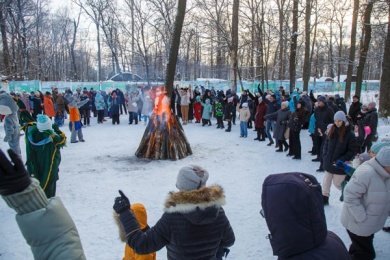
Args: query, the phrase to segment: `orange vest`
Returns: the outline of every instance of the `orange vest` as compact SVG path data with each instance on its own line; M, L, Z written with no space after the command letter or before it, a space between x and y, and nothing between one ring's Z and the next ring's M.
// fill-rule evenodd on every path
M70 122L76 122L80 121L80 114L78 108L76 107L69 106L69 118Z

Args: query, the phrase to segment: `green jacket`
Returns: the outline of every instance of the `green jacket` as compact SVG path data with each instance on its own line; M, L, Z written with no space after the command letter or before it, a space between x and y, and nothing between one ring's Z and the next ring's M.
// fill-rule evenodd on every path
M53 125L53 131L39 132L36 125L34 124L27 127L26 134L26 139L27 169L32 176L39 180L42 188L45 191L50 184L58 180L59 165L61 161L60 149L66 144L66 135L55 125Z
M48 200L36 179L32 179L32 183L24 191L3 197L6 203L17 212L16 220L20 230L31 249L35 259L39 260L43 259L48 260L86 260L77 229L71 217L64 206L60 198L55 197Z

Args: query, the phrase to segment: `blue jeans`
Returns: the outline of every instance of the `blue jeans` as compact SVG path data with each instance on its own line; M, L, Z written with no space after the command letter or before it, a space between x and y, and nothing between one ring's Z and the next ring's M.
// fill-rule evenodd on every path
M248 134L247 129L247 122L243 121L240 121L240 136L243 137L247 137Z
M268 138L270 142L273 142L273 140L272 136L270 132L270 131L272 127L272 131L275 131L276 121L270 120L267 119L266 122L266 133Z

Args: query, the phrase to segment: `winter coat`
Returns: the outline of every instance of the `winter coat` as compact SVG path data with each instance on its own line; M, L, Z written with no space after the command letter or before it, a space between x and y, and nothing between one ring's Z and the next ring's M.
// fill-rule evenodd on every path
M324 134L329 124L333 123L334 120L333 119L334 113L332 109L330 108L325 104L325 106L323 107L317 107L314 111L314 113L316 121L315 130L314 134L318 136L319 134L317 130L320 129L321 129L322 133Z
M300 94L296 91L295 91L291 94L289 104L289 108L291 112L295 112L297 103L300 98Z
M143 104L141 113L144 115L145 115L149 116L151 113L153 109L153 101L150 96L146 95L143 101Z
M215 116L218 117L222 118L223 114L224 114L224 110L223 103L218 101L216 102L215 103Z
M273 137L277 140L285 140L285 136L284 135L287 128L289 118L291 113L288 108L283 108L285 109L280 109L276 112L271 114L265 115L266 119L273 118L276 114L276 125L275 130L273 134Z
M345 246L339 237L333 233L327 230L326 220L324 210L320 185L314 176L307 174L291 172L282 174L272 174L265 179L262 189L261 202L265 219L270 232L269 239L274 255L278 256L278 260L327 260L331 259L344 260L350 260L350 257Z
M32 96L32 99L34 114L41 114L42 112L42 100L38 97L34 96L33 98Z
M131 209L142 231L145 232L150 229L147 223L147 215L146 210L143 204L139 203L135 203L131 204ZM156 254L155 252L148 254L138 254L126 243L125 246L125 251L124 256L122 260L156 260ZM126 234L121 223L120 224L119 215L115 214L114 217L115 220L120 232L120 237L123 242L126 242Z
M55 100L56 105L57 109L57 113L63 114L66 108L66 102L65 98L61 95L57 95L56 99Z
M344 99L345 98L339 97L341 98L337 98L335 101L335 103L338 109L338 111L342 111L346 114L347 113L346 106Z
M229 102L225 105L224 114L224 120L230 121L231 119L232 121L233 113L235 113L236 112L233 102Z
M196 120L199 121L200 121L201 118L202 106L200 102L195 102L194 105L194 115Z
M139 99L139 96L137 96L134 94L130 94L128 97L128 102L127 107L129 112L133 112L137 113L138 112L138 108L137 103Z
M358 167L355 171L344 190L344 202L341 217L341 222L344 227L351 232L359 236L369 236L382 229L390 212L390 175L378 162L374 157Z
M199 259L216 259L217 254L221 249L229 247L234 244L235 238L233 231L222 207L225 202L223 189L219 186L215 185L216 186L204 187L197 190L173 192L170 193L165 203L165 212L157 223L146 232L140 230L135 218L130 214L129 219L132 231L127 234L128 244L139 254L143 254L157 251L166 246L168 260Z
M371 135L375 135L377 133L378 117L377 109L375 107L374 109L367 112L364 118L364 126L369 126L371 130Z
M302 101L304 101L306 110L310 112L311 113L313 108L311 99L310 98L308 95L302 95L301 98Z
M188 106L190 104L191 94L189 90L179 90L179 92L181 99L181 106Z
M212 106L211 104L206 102L207 103L201 103L203 108L202 115L202 119L209 120L210 120L212 111Z
M327 136L327 140L324 145L323 150L322 158L323 162L323 168L330 173L335 174L344 175L344 171L336 166L335 163L339 160L343 161L343 162L352 160L357 152L357 146L355 136L348 125L346 128L345 134L341 142L339 139L339 134L340 128L333 125L334 132L332 137Z
M110 109L111 115L119 115L120 113L120 99L118 98L111 98L110 105Z
M241 109L240 107L239 114L239 118L241 122L248 122L249 118L250 120L251 114L249 108L246 108L242 107Z
M309 127L308 131L311 135L315 134L316 130L315 125L316 127L316 120L315 115L316 114L312 113L309 120Z
M54 107L53 100L51 96L44 95L44 113L49 117L54 117L56 114Z
M95 97L95 104L96 110L104 110L105 108L105 104L103 96L99 93L97 93Z
M361 110L362 104L359 102L352 102L349 109L348 114L352 120L352 121L356 126L357 122L357 116Z
M60 198L55 197L48 200L39 185L39 183L36 179L32 179L32 183L24 191L3 197L9 207L13 208L17 211L16 220L20 230L31 249L35 259L58 260L68 259L81 260L86 259L83 250L77 229L71 217L64 206Z
M267 105L266 115L268 115L272 114L272 116L268 117L267 116L267 120L276 121L276 112L280 109L280 105L278 105L277 101L275 101L271 102L263 96L263 103L264 101Z
M266 104L264 102L260 102L262 103L259 103L256 109L255 120L255 128L264 128L264 118L266 111Z
M302 129L303 124L306 122L307 114L308 113L306 109L302 107L302 108L296 110L295 112L291 114L289 119L288 126L289 127L291 131L298 132Z

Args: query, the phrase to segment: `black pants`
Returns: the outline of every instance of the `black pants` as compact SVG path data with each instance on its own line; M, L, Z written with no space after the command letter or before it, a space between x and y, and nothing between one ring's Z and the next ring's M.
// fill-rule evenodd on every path
M83 121L84 125L90 125L90 109L83 109L82 112Z
M236 118L236 108L233 109L232 117L232 121L235 126Z
M211 125L211 121L208 119L203 119L202 117L202 126L206 125L207 123L210 127Z
M257 132L257 139L260 141L265 141L265 140L267 136L265 132L265 128L264 127L262 128L256 128Z
M98 123L103 123L104 115L104 110L98 110L97 113L97 119Z
M367 237L358 236L358 235L352 233L348 230L347 229L348 234L351 239L352 243L349 249L349 254L351 255L351 259L354 260L371 260L375 258L376 256L375 250L373 244L373 242L374 234L371 235Z
M252 121L250 118L247 123L247 128L251 129L252 127Z
M278 140L278 146L279 150L278 148L279 151L283 151L283 145L285 150L286 150L286 152L289 147L288 142L287 144L286 140Z
M301 149L300 134L300 130L298 131L292 131L290 128L289 139L289 154L298 158L301 158Z
M133 120L135 120L135 124L138 124L138 116L137 112L129 112L129 124L132 124L133 122Z
M318 158L322 159L322 154L323 142L325 138L326 137L320 136L315 136L315 141L316 153Z
M126 104L124 103L122 104L121 103L119 107L120 109L120 114L123 114L124 109L125 114L127 115L127 111ZM123 105L123 109L123 110L121 109Z
M120 124L119 115L120 114L114 114L116 115L112 115L112 124L116 124L114 123Z
M222 116L218 116L216 117L217 121L217 127L220 128L224 128L224 124L223 121Z
M375 137L375 135L373 134L369 134L371 135L368 135L366 139L364 140L363 147L363 151L361 152L367 151L367 153L370 149L372 145L373 141L373 140Z

